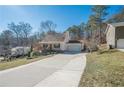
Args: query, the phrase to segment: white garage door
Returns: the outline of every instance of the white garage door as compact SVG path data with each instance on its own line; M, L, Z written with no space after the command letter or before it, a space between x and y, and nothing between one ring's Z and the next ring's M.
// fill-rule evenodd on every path
M67 51L74 52L81 52L81 44L67 44Z
M118 40L117 41L117 48L124 49L124 39L120 39Z

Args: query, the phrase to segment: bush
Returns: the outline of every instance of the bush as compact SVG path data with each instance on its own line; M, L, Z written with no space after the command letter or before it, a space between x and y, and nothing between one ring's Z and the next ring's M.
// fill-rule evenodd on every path
M40 52L36 51L34 51L32 55L33 56L40 56L42 54Z
M108 52L109 50L106 44L103 44L99 46L98 44L98 49L97 53L100 54L105 53L103 52Z

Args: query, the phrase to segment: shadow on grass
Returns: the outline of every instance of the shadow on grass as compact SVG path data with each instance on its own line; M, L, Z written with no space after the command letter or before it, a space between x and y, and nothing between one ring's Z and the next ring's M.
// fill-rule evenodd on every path
M117 52L119 52L119 51L115 49L110 49L112 50L104 50L98 51L98 54L109 54Z
M83 52L78 51L80 52L73 51L69 51L71 52L64 52L61 54L72 54L73 55L83 53L87 53L83 51Z

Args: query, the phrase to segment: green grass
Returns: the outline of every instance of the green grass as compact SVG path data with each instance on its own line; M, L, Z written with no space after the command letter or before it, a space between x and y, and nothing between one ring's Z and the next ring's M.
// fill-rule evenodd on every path
M36 57L32 59L22 58L18 58L12 61L6 62L7 61L1 62L0 63L0 71L3 70L15 67L27 64L38 61L39 60L52 56L50 55L46 56L42 56Z
M102 87L106 86L111 87L124 86L124 52L122 52L115 50L111 50L109 51L105 51L101 54L96 53L98 52L94 52L92 53L87 55L87 63L86 68L81 78L79 86L82 87Z

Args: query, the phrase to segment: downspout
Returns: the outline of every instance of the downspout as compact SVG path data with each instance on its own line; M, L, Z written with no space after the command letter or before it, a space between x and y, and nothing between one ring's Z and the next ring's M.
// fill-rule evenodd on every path
M114 34L115 38L115 48L117 48L117 39L118 41L116 34L116 26L115 28L115 34L114 32L115 36Z

